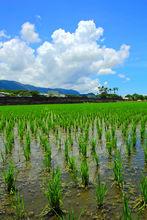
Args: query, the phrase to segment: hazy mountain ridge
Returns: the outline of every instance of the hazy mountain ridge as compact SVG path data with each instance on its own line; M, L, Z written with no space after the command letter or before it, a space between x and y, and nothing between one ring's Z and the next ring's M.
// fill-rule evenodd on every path
M56 91L63 94L77 95L81 95L80 94L78 91L70 89L57 88L53 88L52 90L52 88L38 87L32 85L19 83L20 82L5 80L0 80L0 90L22 90L37 91L43 93L47 93L49 91Z

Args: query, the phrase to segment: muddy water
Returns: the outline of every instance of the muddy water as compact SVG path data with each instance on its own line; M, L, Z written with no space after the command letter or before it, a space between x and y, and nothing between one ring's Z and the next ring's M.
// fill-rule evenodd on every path
M81 184L80 174L78 177L78 182L75 182L68 170L64 158L64 144L66 137L65 132L61 129L59 129L59 133L62 143L61 149L59 150L56 141L55 134L51 132L49 136L49 141L52 148L52 166L59 166L62 171L63 202L62 206L64 211L74 210L76 217L82 213L81 218L85 220L94 219L120 219L122 215L122 198L121 191L114 182L113 169L113 158L109 157L105 145L105 138L103 138L102 142L98 141L96 149L99 155L100 161L100 166L98 169L91 157L90 146L88 152L88 158L87 158L89 167L90 183L87 189L82 188L80 182ZM31 161L26 163L23 154L23 144L19 141L16 127L15 136L15 147L12 156L12 158L16 165L18 172L17 174L16 187L24 197L25 207L27 211L29 218L33 220L38 219L59 219L55 216L51 217L41 217L40 214L47 204L47 200L45 196L45 188L49 177L49 173L45 172L43 164L43 153L38 141L33 136L31 139ZM117 145L122 151L122 156L124 172L124 189L128 196L131 207L134 206L136 198L140 195L139 184L142 172L147 175L147 167L144 162L144 155L140 141L139 131L137 134L137 141L136 148L130 157L128 158L125 151L123 139L120 131L117 131ZM0 174L0 183L1 187L0 194L0 219L8 220L15 219L15 216L11 205L13 197L13 195L8 196L6 192L2 177ZM98 209L96 205L95 190L94 186L98 175L99 175L100 179L107 184L108 190L104 205L102 209ZM73 148L69 154L74 155L77 157L76 163L79 171L81 161L78 150L78 134L74 141ZM139 215L140 219L147 219L147 208ZM3 142L4 140L3 136L0 136L0 144L1 150L4 150L4 146ZM0 161L0 172L2 173L5 165ZM138 217L136 210L133 210L134 220ZM90 132L90 136L96 137L96 130L94 133Z

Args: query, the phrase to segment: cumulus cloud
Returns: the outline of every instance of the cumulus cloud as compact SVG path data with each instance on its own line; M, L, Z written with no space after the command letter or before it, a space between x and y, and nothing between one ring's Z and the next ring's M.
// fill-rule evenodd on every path
M22 39L28 42L29 43L35 43L40 42L39 34L35 31L35 25L30 23L31 22L26 22L22 25L21 30L21 35Z
M76 89L82 92L96 92L98 83L98 75L115 74L114 68L119 67L120 64L124 63L125 59L129 56L129 45L122 45L118 51L112 48L108 48L104 45L102 45L101 40L104 31L102 27L97 28L93 20L88 21L80 21L74 33L67 32L63 29L59 29L54 31L51 36L51 41L42 42L35 50L27 43L32 43L39 42L39 34L35 30L35 26L27 22L22 25L21 34L21 39L20 37L8 40L0 43L0 78L15 80L24 83L29 83L40 86L53 87L59 87Z

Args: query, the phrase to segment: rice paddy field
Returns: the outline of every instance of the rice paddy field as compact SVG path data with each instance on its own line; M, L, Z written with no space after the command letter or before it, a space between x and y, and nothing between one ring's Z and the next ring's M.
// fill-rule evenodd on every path
M147 103L139 102L122 102L117 103L106 103L53 105L0 106L0 219L6 220L17 219L49 219L53 220L58 219L62 220L93 219L122 219L126 220L137 219L147 219Z

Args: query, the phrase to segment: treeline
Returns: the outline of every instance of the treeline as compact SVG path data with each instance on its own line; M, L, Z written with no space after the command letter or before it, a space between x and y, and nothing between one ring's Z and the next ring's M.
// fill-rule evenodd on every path
M142 100L147 100L147 95L142 95L135 93L131 95L129 94L124 97L127 98L129 100L135 101L139 100L144 101Z
M39 96L39 92L37 91L22 90L0 90L1 97L3 95L7 97L7 96L16 97L30 97Z

